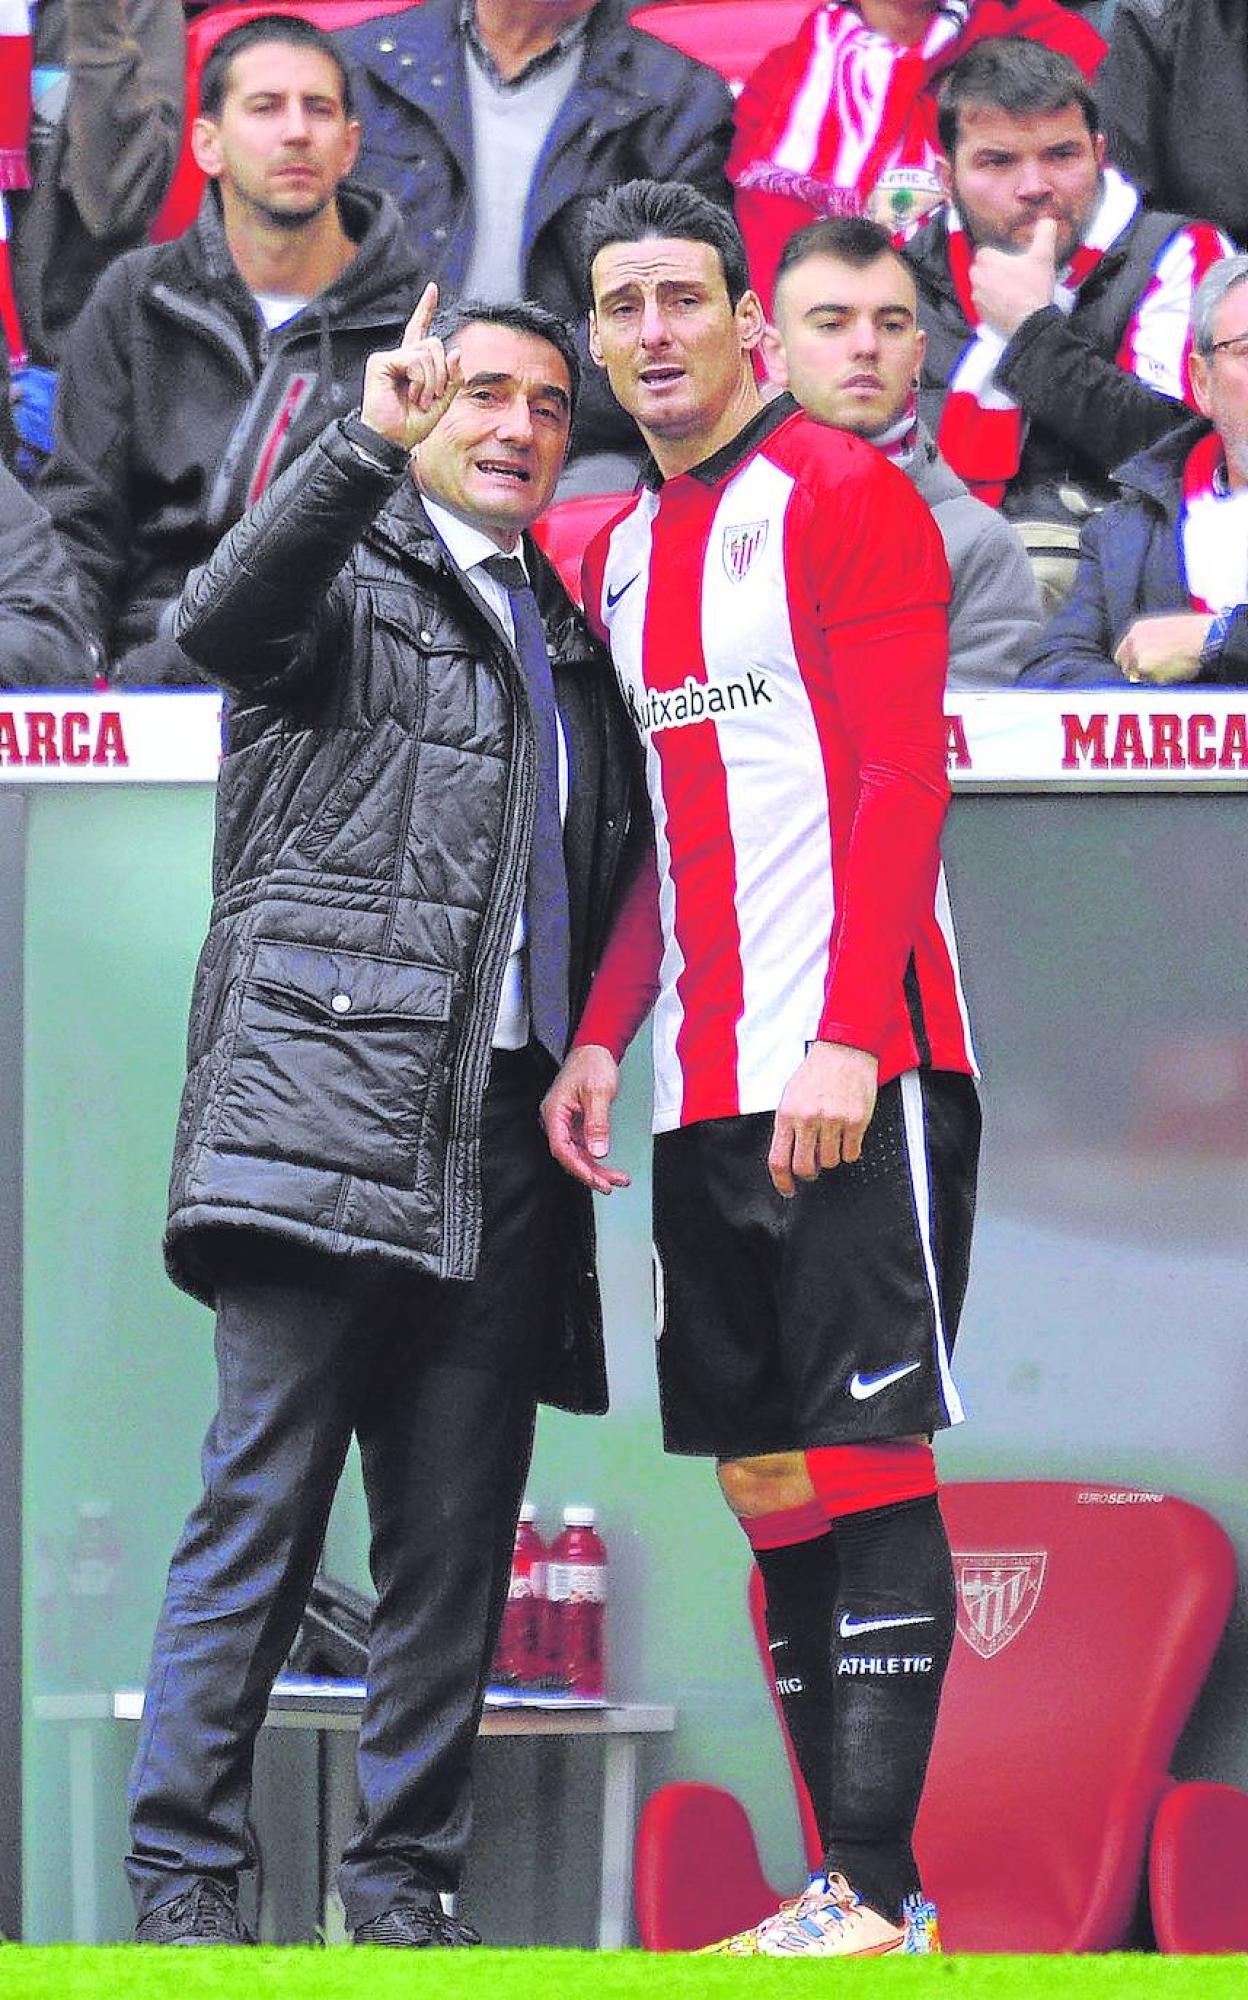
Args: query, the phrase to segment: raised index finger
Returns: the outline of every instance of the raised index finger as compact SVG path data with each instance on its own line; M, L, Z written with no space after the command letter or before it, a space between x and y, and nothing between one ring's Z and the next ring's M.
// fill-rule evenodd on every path
M1033 253L1038 253L1047 261L1055 261L1058 236L1058 224L1056 219L1050 216L1043 216L1038 219L1033 235L1031 246Z
M417 302L404 331L402 344L406 346L410 342L422 340L428 333L437 309L438 299L437 282L429 281Z

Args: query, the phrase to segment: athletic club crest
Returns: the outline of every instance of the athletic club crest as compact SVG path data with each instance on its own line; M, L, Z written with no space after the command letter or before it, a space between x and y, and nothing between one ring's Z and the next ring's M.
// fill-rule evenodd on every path
M768 522L764 521L728 527L723 532L722 555L725 572L731 581L740 582L745 578L755 559L765 546L768 532Z
M1043 1551L954 1553L957 1603L957 1629L965 1641L982 1659L991 1659L1020 1634L1036 1607L1046 1571L1047 1553Z

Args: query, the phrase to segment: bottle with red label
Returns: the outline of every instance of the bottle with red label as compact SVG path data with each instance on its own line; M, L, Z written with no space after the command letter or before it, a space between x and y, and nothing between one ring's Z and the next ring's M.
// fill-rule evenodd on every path
M596 1530L596 1513L592 1507L570 1506L563 1508L563 1528L548 1551L547 1580L549 1652L550 1672L557 1684L580 1696L601 1697L605 1692L606 1549Z
M491 1680L496 1684L510 1688L536 1684L545 1673L546 1549L536 1527L536 1508L527 1501L521 1508L513 1553L508 1597L504 1609Z

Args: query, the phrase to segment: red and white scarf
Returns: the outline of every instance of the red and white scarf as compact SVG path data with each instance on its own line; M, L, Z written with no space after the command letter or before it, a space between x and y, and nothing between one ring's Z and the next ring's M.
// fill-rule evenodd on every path
M917 443L918 425L917 396L911 394L897 419L886 429L868 440L893 463L904 469L913 455Z
M30 181L28 148L32 103L32 43L28 0L0 0L0 317L11 358L18 359L24 346L12 287L8 245L8 227L3 195L6 190L28 188Z
M1198 441L1186 459L1182 481L1182 499L1178 528L1180 557L1192 608L1198 612L1216 615L1248 600L1248 493L1228 491L1225 480L1225 448L1217 432L1212 432Z
M977 320L970 286L974 247L955 208L946 211L950 272L964 316L976 331L951 373L936 440L946 460L978 497L998 507L1010 481L1018 471L1024 440L1024 420L1020 408L995 381L995 370L1008 343L1004 335ZM1102 195L1084 238L1060 275L1053 302L1066 315L1073 310L1079 289L1138 212L1139 192L1112 167L1104 171Z

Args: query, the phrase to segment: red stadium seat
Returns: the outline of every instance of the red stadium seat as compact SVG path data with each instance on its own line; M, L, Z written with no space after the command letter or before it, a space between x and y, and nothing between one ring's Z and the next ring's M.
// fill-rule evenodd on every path
M565 588L577 603L581 603L580 582L581 562L586 547L598 530L606 525L629 504L632 495L618 492L606 494L589 494L556 503L534 524L533 532L537 542L559 573Z
M1177 1785L1162 1801L1156 1816L1150 1850L1149 1895L1154 1932L1160 1950L1169 1953L1248 1953L1248 1795L1230 1786L1208 1783Z
M394 12L418 0L248 0L247 4L217 5L187 21L186 94L181 149L165 200L148 233L152 242L168 241L183 233L194 220L202 194L204 178L190 150L190 129L199 107L199 75L212 48L223 35L254 15L272 13L302 16L328 32L348 28L375 16Z
M965 1951L1056 1953L1113 1949L1128 1939L1156 1817L1166 1897L1159 1909L1158 1938L1234 1937L1243 1949L1248 1905L1241 1868L1248 1799L1223 1787L1173 1785L1167 1766L1227 1621L1234 1589L1234 1556L1226 1533L1206 1514L1186 1501L1114 1487L1021 1482L949 1484L941 1492L958 1578L958 1628L916 1840L925 1883L939 1905L945 1947ZM781 1897L763 1881L752 1834L736 1800L706 1784L665 1785L648 1801L639 1823L636 1868L637 1917L642 1943L652 1949L690 1949L755 1921ZM1213 1897L1201 1893L1207 1854L1232 1818L1239 1830L1233 1857L1222 1863ZM793 1765L809 1866L821 1855L808 1798ZM749 1602L762 1658L767 1657L760 1577L753 1571Z
M804 20L813 12L818 0L656 0L656 4L639 6L631 11L634 24L716 70L738 94L760 61L775 48L793 40Z

